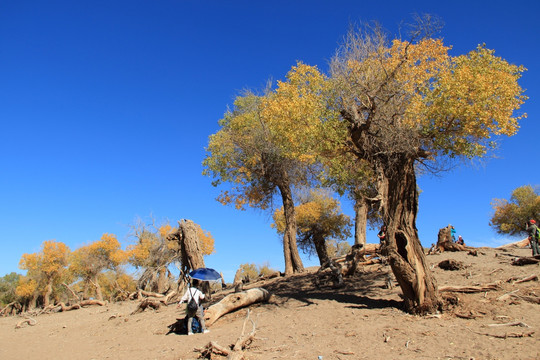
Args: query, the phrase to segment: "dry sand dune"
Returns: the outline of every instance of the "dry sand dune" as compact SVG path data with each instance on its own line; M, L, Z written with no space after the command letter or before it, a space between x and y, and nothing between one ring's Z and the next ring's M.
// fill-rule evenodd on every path
M317 359L319 355L325 360L346 359L540 359L540 305L517 298L497 300L503 294L518 290L515 294L540 296L540 288L538 280L516 284L507 279L539 275L539 265L514 266L510 264L512 257L530 255L529 249L516 249L502 250L481 248L477 257L464 253L447 253L427 256L439 285L472 285L501 282L498 290L471 294L457 294L458 305L436 317L411 316L400 310L400 287L389 289L385 286L390 268L374 264L364 273L346 280L346 287L334 290L330 285L315 286L316 268L288 278L274 279L265 283L253 284L247 287L263 286L273 294L270 302L251 306L251 316L256 325L256 339L246 351L247 359ZM14 329L20 317L0 317L0 359L196 359L200 354L193 349L202 347L211 341L226 346L233 344L240 335L247 311L243 309L222 317L210 329L210 333L191 336L168 334L168 325L172 325L182 312L172 305L161 310L129 315L137 306L137 302L124 302L35 317L37 325ZM466 268L456 271L445 271L435 266L441 261L450 258L463 262ZM514 322L523 324L513 326L492 326ZM226 359L214 354L213 359Z

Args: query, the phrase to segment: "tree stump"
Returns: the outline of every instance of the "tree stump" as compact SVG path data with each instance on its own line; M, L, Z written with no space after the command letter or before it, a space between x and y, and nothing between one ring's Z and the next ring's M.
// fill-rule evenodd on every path
M438 265L440 269L454 271L463 269L464 267L463 263L452 259L448 259L448 260L441 261Z
M441 252L446 251L467 251L471 249L471 247L454 243L451 234L451 225L448 226L439 230L438 236L437 247Z

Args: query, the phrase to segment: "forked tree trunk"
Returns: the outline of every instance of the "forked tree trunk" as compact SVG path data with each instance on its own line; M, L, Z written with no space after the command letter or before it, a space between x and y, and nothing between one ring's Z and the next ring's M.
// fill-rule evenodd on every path
M296 238L296 223L294 202L292 196L292 191L285 176L284 180L282 185L278 186L282 197L283 203L285 223L285 230L283 240L285 264L285 275L290 275L296 272L302 272L304 269L302 261L299 254Z
M365 245L367 241L366 238L367 218L368 212L368 205L364 197L357 197L354 208L355 212L355 229L354 238L355 240L354 245Z
M92 279L92 284L95 288L96 294L96 299L100 301L103 301L103 297L100 285L98 279L98 275L96 274Z
M437 289L436 282L426 263L423 248L420 242L416 226L416 217L418 209L418 194L413 160L404 157L390 166L386 166L380 173L379 189L383 199L383 221L387 225L386 252L394 274L403 292L405 310L411 313L420 314L433 312L439 309L441 305L441 299Z

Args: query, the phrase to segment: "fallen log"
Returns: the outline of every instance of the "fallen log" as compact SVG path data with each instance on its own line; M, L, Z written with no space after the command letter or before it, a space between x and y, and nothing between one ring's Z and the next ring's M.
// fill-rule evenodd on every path
M380 244L368 243L369 244L364 244L361 248L355 251L351 251L349 254L334 258L332 260L337 263L343 263L341 262L351 261L353 257L363 256L368 255L376 255L380 254Z
M440 291L438 292L453 292L470 293L487 292L485 291L497 290L499 287L499 283L492 283L494 284L489 284L477 286L439 286L438 290Z
M265 302L270 299L271 295L268 291L262 288L254 288L244 291L231 294L225 297L219 302L209 307L205 313L205 323L207 326L211 325L222 316L235 310L260 302Z
M534 264L538 264L540 261L540 256L538 255L537 255L533 257L520 257L513 259L511 264L516 266L520 266Z
M145 311L147 308L151 308L155 310L159 310L160 309L162 304L164 304L162 301L154 299L148 298L143 300L131 314L132 315Z

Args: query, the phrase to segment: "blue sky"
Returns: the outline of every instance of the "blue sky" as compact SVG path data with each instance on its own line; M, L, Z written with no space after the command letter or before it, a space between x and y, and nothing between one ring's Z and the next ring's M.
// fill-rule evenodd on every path
M329 1L46 1L0 1L0 242L0 276L17 270L22 253L38 252L43 241L52 239L66 243L72 250L99 239L103 233L115 233L125 246L134 240L128 237L129 227L138 218L176 221L183 218L192 219L215 236L216 253L206 258L206 265L223 272L229 282L240 263L268 264L283 271L283 256L279 237L270 227L270 214L255 210L239 212L214 201L219 192L201 172L208 136L219 130L217 122L243 89L261 89L269 79L282 79L297 59L324 69L351 23L377 20L393 34L398 34L400 23L410 21L412 13L428 13L439 16L446 24L441 34L454 55L465 53L482 43L510 62L529 68L520 82L530 98L521 110L528 113L517 136L503 139L496 157L479 163L463 165L438 177L424 176L418 180L422 191L417 225L424 247L436 241L438 229L452 223L468 244L494 246L514 240L498 236L488 225L492 212L492 198L508 198L512 190L519 186L540 184L538 141L539 137L540 31L537 20L540 8L536 1L404 1L372 2L339 0ZM342 203L344 211L352 215L350 203ZM317 264L317 260L304 258L306 266ZM369 241L376 242L375 232L368 232Z

